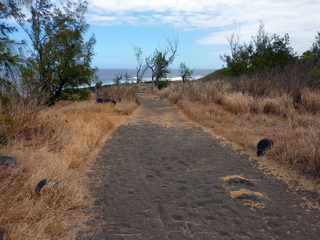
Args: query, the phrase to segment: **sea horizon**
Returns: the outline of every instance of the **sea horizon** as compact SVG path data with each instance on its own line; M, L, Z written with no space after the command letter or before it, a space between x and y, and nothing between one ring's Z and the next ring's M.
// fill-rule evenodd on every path
M115 78L120 75L122 74L123 78L126 73L129 75L129 81L131 82L135 82L136 80L136 71L135 69L125 68L102 68L97 70L96 74L97 76L97 80L102 82L104 84L111 84L113 83ZM213 72L215 70L213 69L193 69L192 79L195 80L199 79ZM181 80L180 74L180 70L178 69L171 69L169 74L168 74L166 79L170 81L177 81ZM150 81L151 79L151 71L147 70L143 78L143 81ZM121 81L125 82L125 78Z

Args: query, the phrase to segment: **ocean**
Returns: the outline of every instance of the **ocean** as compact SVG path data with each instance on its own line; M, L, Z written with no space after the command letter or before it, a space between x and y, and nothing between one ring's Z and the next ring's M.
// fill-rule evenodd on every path
M112 84L114 80L113 79L117 76L122 73L123 77L127 72L130 78L130 82L135 82L136 80L135 74L136 75L135 69L98 69L97 74L98 81L100 81L104 83L105 84ZM194 71L193 69L193 74L192 78L195 79L199 79L213 72L213 69L195 69ZM177 69L172 69L166 78L170 81L174 81L181 80L181 78L179 75L179 70ZM151 81L151 72L148 70L145 74L143 81ZM125 81L123 78L123 82Z

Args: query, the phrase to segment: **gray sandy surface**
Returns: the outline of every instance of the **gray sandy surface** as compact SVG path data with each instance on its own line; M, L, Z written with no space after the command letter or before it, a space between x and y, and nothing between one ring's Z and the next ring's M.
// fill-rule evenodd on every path
M291 239L304 240L320 239L320 215L318 210L309 210L301 208L302 198L302 193L290 192L287 186L282 182L264 174L255 167L253 162L235 152L229 147L222 144L211 135L191 123L173 106L162 100L143 96L141 100L141 106L131 118L128 123L120 127L106 144L90 172L90 188L96 200L94 208L90 210L93 217L87 224L89 228L79 234L78 239L107 240L177 240L187 239L202 240L212 239L227 240ZM265 197L263 201L265 208L260 209L244 206L241 201L232 199L229 194L229 190L237 190L245 188L262 193ZM252 181L252 186L240 185L227 186L221 178L235 174L244 176Z

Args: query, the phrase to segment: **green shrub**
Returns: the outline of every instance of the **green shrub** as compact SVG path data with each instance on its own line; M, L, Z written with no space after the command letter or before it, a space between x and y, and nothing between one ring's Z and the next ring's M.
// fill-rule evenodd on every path
M66 89L68 90L64 90L61 96L60 100L75 101L85 101L90 99L90 97L91 91L88 89Z
M295 53L290 44L290 39L288 34L281 36L275 34L271 35L265 32L264 25L261 24L257 35L252 37L252 40L248 43L240 43L236 35L232 36L230 41L231 55L225 55L221 57L226 64L227 68L223 73L226 74L230 74L234 76L239 76L245 74L249 74L267 71L271 69L278 69L283 70L287 66L296 62L297 58Z
M169 81L167 80L162 80L164 81L159 81L158 85L158 89L160 90L168 87L169 85Z

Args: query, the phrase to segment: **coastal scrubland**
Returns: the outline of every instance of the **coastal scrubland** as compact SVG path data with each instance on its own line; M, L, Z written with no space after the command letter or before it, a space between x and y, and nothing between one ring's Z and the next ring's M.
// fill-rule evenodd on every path
M97 104L94 99L81 102L62 101L50 108L40 108L32 103L16 102L8 115L1 114L1 118L10 123L10 128L2 129L2 136L8 136L8 145L1 147L1 155L14 156L17 160L17 166L0 171L1 184L0 193L1 198L0 205L1 210L0 225L8 231L11 239L73 239L77 229L86 217L80 213L90 202L85 179L87 171L109 134L120 124L124 122L137 106L135 99L131 98L130 89L110 89L107 91L116 91L118 95L122 97L122 101L116 105L108 104ZM35 186L43 179L48 179L49 183L40 194L35 192Z
M289 35L279 36L266 33L262 24L257 35L252 37L252 41L248 43L241 43L234 35L230 40L231 54L222 57L225 63L225 67L205 77L199 81L187 81L172 84L169 88L162 90L160 94L179 106L186 115L205 126L211 128L215 133L245 152L256 156L256 144L263 138L271 138L274 143L272 150L268 152L268 162L264 157L260 163L273 163L275 173L282 175L295 175L289 178L291 182L301 181L297 178L310 178L318 182L320 174L320 153L319 149L320 133L320 90L319 86L320 33L316 35L315 41L310 49L299 56L291 46Z

